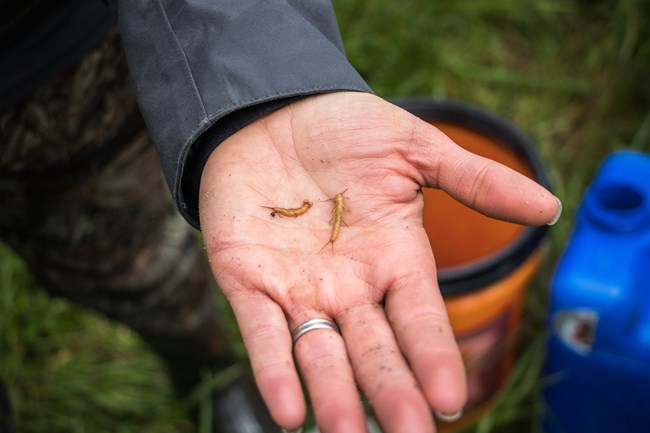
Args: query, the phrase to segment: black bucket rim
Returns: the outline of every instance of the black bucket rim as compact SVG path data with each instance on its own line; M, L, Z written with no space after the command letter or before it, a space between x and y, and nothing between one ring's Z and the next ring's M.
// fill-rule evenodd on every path
M488 137L503 145L519 157L527 164L535 181L551 191L550 183L542 161L536 151L533 141L513 124L498 116L476 105L456 100L427 97L407 97L390 100L396 105L423 120L447 123L466 128ZM536 227L524 227L521 234L512 242L484 258L461 265L438 270L438 282L443 296L456 296L482 289L504 278L526 261L538 247L548 231L549 226L540 226Z

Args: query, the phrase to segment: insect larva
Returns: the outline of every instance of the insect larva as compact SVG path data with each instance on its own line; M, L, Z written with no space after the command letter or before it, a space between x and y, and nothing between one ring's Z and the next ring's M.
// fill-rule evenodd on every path
M342 192L337 194L333 199L335 204L333 210L334 215L333 218L333 224L329 242L322 247L321 250L330 244L334 245L333 244L336 240L338 236L340 230L340 226L342 222L342 217L344 209L343 196L347 189Z
M292 217L297 217L305 213L312 207L313 203L310 201L305 199L300 207L296 208L288 208L276 207L262 206L262 207L273 210L270 215L274 217L278 214L283 216Z

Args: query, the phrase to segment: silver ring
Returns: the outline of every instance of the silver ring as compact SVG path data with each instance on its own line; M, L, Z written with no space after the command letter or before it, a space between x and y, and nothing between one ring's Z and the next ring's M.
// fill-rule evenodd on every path
M293 343L295 345L299 338L305 334L311 331L319 329L329 329L334 331L340 334L340 329L336 323L328 319L319 318L315 318L307 321L298 326L291 334Z

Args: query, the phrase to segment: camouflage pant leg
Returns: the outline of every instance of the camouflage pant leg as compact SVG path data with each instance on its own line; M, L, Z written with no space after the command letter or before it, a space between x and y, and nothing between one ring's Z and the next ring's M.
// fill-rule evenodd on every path
M113 31L100 46L53 82L37 91L32 97L0 115L0 238L21 254L48 291L89 307L130 326L163 351L178 348L184 356L222 353L225 341L219 335L213 300L214 292L213 280L199 248L195 231L176 212L165 184L156 154L137 109L133 91L117 33Z

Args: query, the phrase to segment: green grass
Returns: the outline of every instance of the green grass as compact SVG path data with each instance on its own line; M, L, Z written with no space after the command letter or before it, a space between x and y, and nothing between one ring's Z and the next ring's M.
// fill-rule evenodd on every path
M5 248L0 248L2 263L0 267L0 376L6 381L14 407L18 431L25 432L171 432L191 431L183 413L180 403L173 400L160 363L128 329L112 324L89 312L62 300L53 300L40 291L27 276L22 263Z
M603 158L616 149L632 148L650 152L650 1L541 0L528 2L513 0L402 0L398 2L334 0L348 57L379 95L387 98L415 95L447 97L477 104L513 122L531 137L546 165L554 190L564 203L564 216L549 234L546 259L528 290L525 327L519 343L520 356L507 387L495 398L492 409L470 430L482 433L535 431L542 406L538 396L546 381L542 374L543 346L543 322L548 283L558 258L571 233L574 212L585 189ZM49 299L28 277L20 260L5 248L0 249L0 373L10 390L19 431L27 433L88 432L187 432L193 429L183 416L183 402L174 401L158 361L129 330L64 301ZM238 337L231 323L233 338Z

